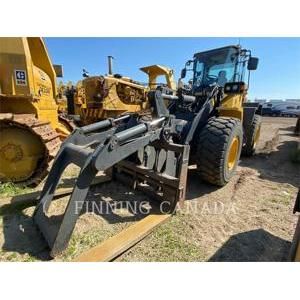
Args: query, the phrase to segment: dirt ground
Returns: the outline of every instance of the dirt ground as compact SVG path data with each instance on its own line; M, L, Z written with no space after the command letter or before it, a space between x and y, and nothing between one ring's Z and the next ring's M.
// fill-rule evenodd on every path
M300 165L292 162L290 158L292 151L296 148L297 138L293 133L296 120L292 118L265 118L263 120L262 132L258 146L258 152L253 158L242 158L236 174L229 184L222 188L217 188L201 182L193 169L189 170L187 195L185 205L169 221L158 228L154 232L124 254L117 258L117 261L286 261L296 224L296 217L291 213L300 183ZM34 207L28 207L21 210L8 210L0 215L0 261L31 261L48 260L49 256L46 244L34 225L31 218ZM120 208L112 213L105 214L85 213L79 217L68 248L56 261L69 261L79 254L125 228L142 217L129 210ZM145 206L150 207L151 203L145 195L116 182L109 182L92 188L89 194L89 203L117 203L125 199L139 203L145 200ZM52 203L51 213L58 215L62 212L67 202L67 197ZM67 171L67 177L76 175L78 169L72 168Z

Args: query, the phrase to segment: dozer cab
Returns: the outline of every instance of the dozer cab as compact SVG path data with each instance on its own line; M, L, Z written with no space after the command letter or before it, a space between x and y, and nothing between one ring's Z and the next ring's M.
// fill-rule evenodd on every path
M56 154L61 144L61 139L65 138L72 131L66 120L60 120L58 113L56 81L56 77L62 75L62 69L60 65L53 66L47 52L46 46L41 38L0 38L0 182L12 182L29 186L36 185L46 176L49 163Z
M67 246L76 222L86 199L91 183L98 171L111 171L114 178L141 190L161 202L160 207L162 213L172 213L185 197L188 168L189 164L196 164L200 179L212 184L223 186L230 180L236 169L243 148L246 155L253 155L259 134L261 120L256 115L256 107L244 106L248 87L245 82L246 65L249 72L257 67L258 59L251 56L251 52L238 46L230 46L222 48L198 53L186 65L192 72L193 76L190 88L179 88L176 95L167 94L158 89L150 91L147 96L152 113L147 116L137 113L127 113L115 119L111 118L76 129L62 145L44 186L40 199L33 216L35 222L51 249L50 255L54 257L63 251ZM79 175L57 231L51 232L49 223L51 219L48 213L56 188L64 170L72 162L81 168ZM187 67L182 72L182 78L186 77Z
M112 117L116 117L126 112L136 112L144 110L148 108L147 93L150 89L155 89L159 86L164 89L168 88L171 93L176 90L176 86L172 70L164 66L154 65L139 69L148 75L148 84L143 84L139 82L135 81L128 77L113 73L112 62L112 57L108 55L108 74L104 76L89 76L86 71L83 73L84 79L78 82L75 89L69 90L68 99L69 115L76 115L80 117L79 124L84 125L90 124L103 119ZM164 75L166 83L165 86L157 82L157 78Z

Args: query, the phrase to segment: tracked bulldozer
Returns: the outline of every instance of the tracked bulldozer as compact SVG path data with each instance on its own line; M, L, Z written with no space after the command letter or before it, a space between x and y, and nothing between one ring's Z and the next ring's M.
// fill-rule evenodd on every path
M135 112L144 110L148 108L147 93L150 89L163 88L172 94L176 89L176 85L173 74L173 70L161 65L155 65L144 67L140 69L148 75L148 84L143 84L132 79L118 74L113 74L112 61L112 56L108 56L108 74L104 76L89 76L86 71L83 74L85 78L77 83L76 87L73 91L73 95L70 88L68 98L69 116L74 114L80 116L80 125L87 125L106 118L115 117L126 112ZM157 79L160 75L165 77L165 84L158 83Z
M199 178L211 184L222 186L226 184L234 174L242 151L248 156L254 153L260 130L260 118L256 114L258 108L244 105L248 88L245 82L246 68L250 71L257 69L258 59L252 56L250 51L243 49L239 46L229 46L221 48L194 54L193 59L187 62L181 73L183 79L188 71L193 71L190 89L180 87L175 95L165 93L158 89L150 91L147 95L152 114L147 116L137 113L128 113L116 118L110 118L76 129L61 146L45 184L33 216L34 221L50 247L50 255L53 257L61 253L67 246L77 220L81 213L91 183L98 171L110 171L114 178L145 192L160 202L161 213L172 213L185 198L188 169L189 164L196 164ZM50 230L51 215L49 217L49 210L56 188L65 168L72 163L80 166L81 170L57 231Z
M36 185L46 176L49 163L56 154L61 144L61 140L70 134L71 128L66 120L60 120L58 113L56 78L62 75L62 68L58 65L53 66L42 38L24 38L0 38L0 161L0 182L10 182L30 186Z

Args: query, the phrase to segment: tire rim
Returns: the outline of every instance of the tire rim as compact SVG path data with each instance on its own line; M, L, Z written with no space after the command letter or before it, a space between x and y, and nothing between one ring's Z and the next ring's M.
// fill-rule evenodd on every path
M229 171L231 171L233 169L237 162L238 158L238 154L240 143L239 139L238 137L234 137L231 143L229 148L229 152L227 162L227 166Z

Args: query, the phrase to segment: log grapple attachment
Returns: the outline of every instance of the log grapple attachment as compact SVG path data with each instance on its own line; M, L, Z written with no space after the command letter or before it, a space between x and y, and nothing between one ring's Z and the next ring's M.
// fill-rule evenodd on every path
M145 121L139 114L127 114L115 119L108 119L83 127L75 129L63 144L59 151L43 188L40 199L33 216L35 222L50 247L50 255L53 257L61 253L67 246L76 223L79 217L91 183L99 171L112 171L113 178L132 184L134 188L139 188L163 202L165 213L173 212L178 202L184 199L189 155L189 145L173 144L170 134L171 118L161 99L154 96L159 92L155 91L153 95L154 101L154 113L151 120ZM59 227L57 231L50 230L50 218L47 214L60 179L67 166L72 163L80 167L80 171Z

